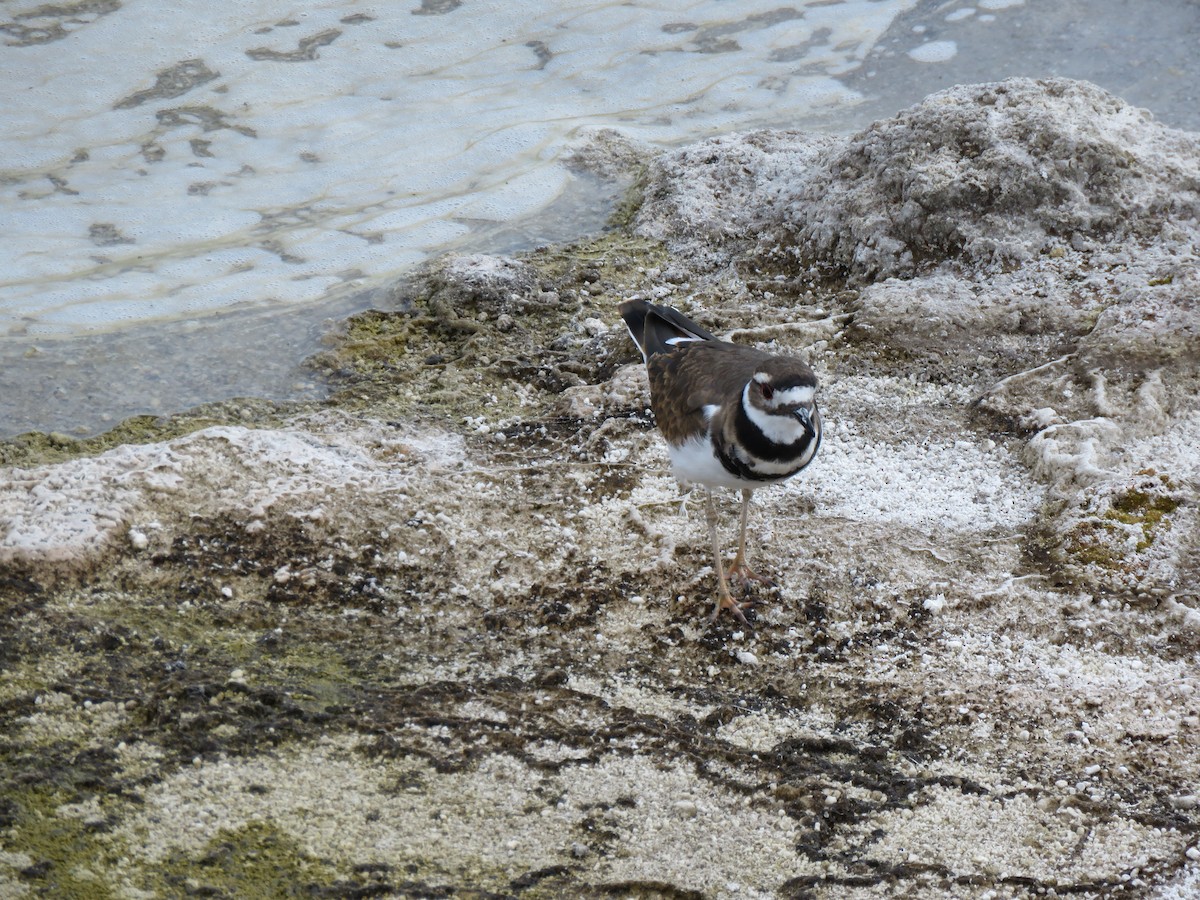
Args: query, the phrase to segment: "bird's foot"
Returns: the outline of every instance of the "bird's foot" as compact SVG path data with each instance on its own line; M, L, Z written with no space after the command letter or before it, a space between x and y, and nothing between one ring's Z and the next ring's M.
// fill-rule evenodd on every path
M749 587L753 582L768 587L776 587L775 582L769 578L759 575L749 568L744 560L735 560L726 573L729 578L737 581L744 587Z
M736 601L726 592L721 592L709 620L715 622L723 609L729 609L740 623L747 627L751 627L742 610L751 608L755 605L753 600L741 601Z

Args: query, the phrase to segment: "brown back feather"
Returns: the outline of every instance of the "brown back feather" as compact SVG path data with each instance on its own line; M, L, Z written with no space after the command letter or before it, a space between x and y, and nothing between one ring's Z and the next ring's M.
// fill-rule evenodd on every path
M758 366L771 358L770 354L752 348L719 341L699 341L679 345L670 352L655 354L648 363L652 407L659 429L670 444L678 444L707 426L703 407L710 405L729 407L736 402L742 387L752 376ZM677 387L681 382L691 388L685 392Z

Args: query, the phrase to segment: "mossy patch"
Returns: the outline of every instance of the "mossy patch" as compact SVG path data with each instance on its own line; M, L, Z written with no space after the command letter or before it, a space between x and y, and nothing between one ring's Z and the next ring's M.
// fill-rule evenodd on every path
M204 404L193 409L168 416L139 415L128 418L107 432L89 438L75 438L59 432L30 432L0 441L0 466L30 467L35 465L56 463L75 458L93 456L123 445L152 443L180 437L211 426L229 424L268 426L277 425L311 405L299 403L291 404L256 398L243 398Z
M638 164L631 173L632 181L619 200L609 218L609 227L625 231L629 230L632 226L645 201L645 195L648 179L648 167L644 164Z
M1059 555L1062 561L1074 574L1073 580L1094 581L1098 575L1100 584L1112 588L1140 586L1146 576L1150 553L1172 526L1173 515L1181 505L1180 487L1169 476L1147 468L1123 483L1104 483L1092 489L1086 506L1074 514L1075 522L1063 532Z
M1105 514L1106 518L1128 525L1138 526L1142 529L1143 537L1138 543L1136 549L1140 552L1150 547L1158 531L1171 527L1167 517L1177 509L1180 501L1174 494L1160 492L1152 486L1148 489L1131 488L1112 499L1110 508ZM1162 487L1169 491L1176 491L1176 486L1167 475L1156 475ZM1141 474L1151 477L1156 476L1152 470L1144 470Z
M62 805L74 799L70 791L39 787L6 789L8 830L5 842L6 857L0 864L0 872L28 889L31 896L73 897L82 900L105 900L118 897L108 876L117 856L101 837L112 825L103 815L83 816L58 814Z
M252 821L239 828L220 831L200 853L187 855L177 852L166 859L154 877L154 887L166 895L179 894L195 896L240 897L248 899L311 896L372 896L362 883L351 885L340 878L337 870L327 861L314 858L290 836L264 821Z
M541 249L514 259L490 257L449 257L417 277L395 287L399 310L366 312L349 319L331 349L312 358L308 364L336 385L334 404L380 416L409 417L423 413L455 419L481 417L490 422L543 412L565 388L603 380L620 364L634 359L634 352L623 332L611 338L606 331L617 320L615 306L629 295L650 290L656 282L648 272L663 263L667 253L660 244L614 233L565 248Z

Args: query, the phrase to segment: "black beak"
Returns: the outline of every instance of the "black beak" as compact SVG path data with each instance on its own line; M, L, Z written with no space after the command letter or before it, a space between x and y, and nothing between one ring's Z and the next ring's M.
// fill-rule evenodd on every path
M815 430L812 423L811 414L808 409L802 407L795 410L794 414L804 428L810 438L815 437Z

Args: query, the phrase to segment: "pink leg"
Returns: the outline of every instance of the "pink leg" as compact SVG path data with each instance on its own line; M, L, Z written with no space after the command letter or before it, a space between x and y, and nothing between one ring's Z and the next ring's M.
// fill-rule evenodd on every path
M713 501L712 490L708 488L706 510L711 544L713 549L714 560L718 583L718 598L717 603L709 619L715 622L722 609L729 609L742 624L750 626L742 611L743 605L734 600L730 592L723 565L717 531L716 512Z
M754 582L769 585L774 584L771 580L752 571L746 563L745 552L748 511L751 493L751 489L743 489L740 516L739 544L735 559L729 571L729 577L735 578L744 585Z

